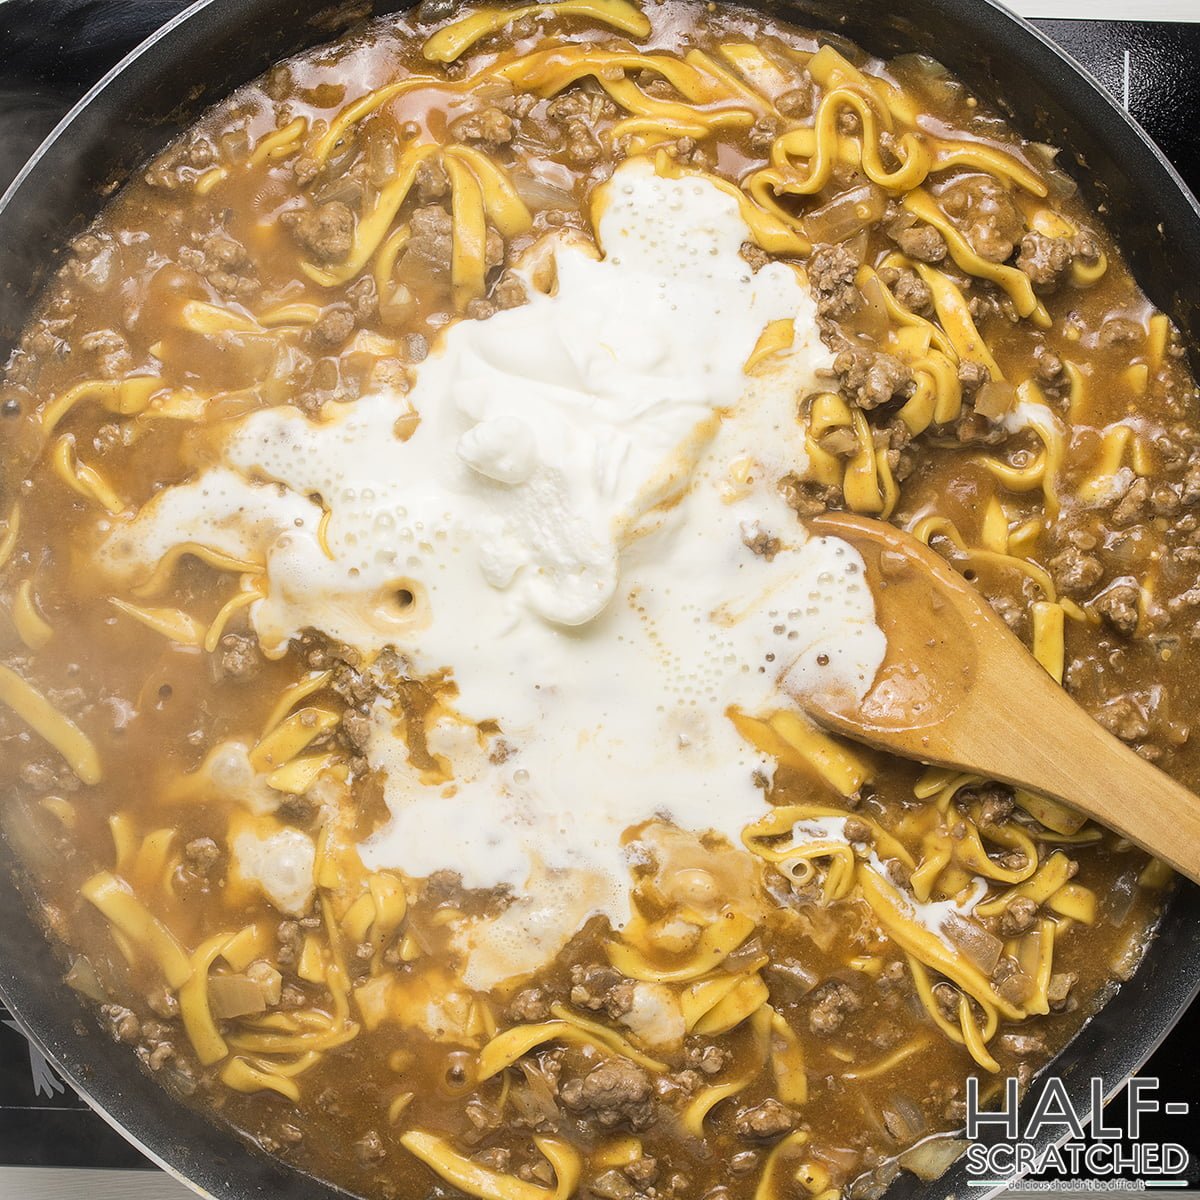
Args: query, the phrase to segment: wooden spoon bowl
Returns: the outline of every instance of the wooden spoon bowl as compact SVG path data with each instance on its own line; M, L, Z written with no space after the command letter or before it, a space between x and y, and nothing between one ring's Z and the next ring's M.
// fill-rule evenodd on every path
M893 754L998 780L1061 802L1117 831L1195 881L1200 883L1200 799L1129 749L1095 722L1041 666L977 590L935 552L908 533L882 522L845 513L830 513L809 520L811 533L843 539L861 554L876 607L876 619L887 640L886 658L862 701L838 691L809 690L794 699L814 720L831 730Z

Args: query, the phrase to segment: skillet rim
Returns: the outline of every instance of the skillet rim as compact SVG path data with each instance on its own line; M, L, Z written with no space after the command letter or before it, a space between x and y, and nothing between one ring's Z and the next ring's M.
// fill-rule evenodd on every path
M172 1097L164 1103L162 1087L141 1069L127 1047L115 1046L95 1031L94 1009L63 984L58 952L30 914L18 880L22 872L6 836L0 838L0 913L17 919L0 921L0 996L23 1031L93 1109L145 1155L183 1183L214 1200L293 1195L323 1200L351 1195L246 1145L235 1133ZM1086 130L1115 147L1128 164L1145 169L1132 189L1159 202L1159 240L1179 234L1188 248L1185 260L1200 266L1200 205L1162 151L1087 71L1037 28L992 0L905 0L903 8L975 30L988 48L1003 47L1036 75L1072 120L1066 129ZM1109 1098L1141 1067L1200 991L1200 889L1181 881L1166 902L1152 940L1133 978L1118 987L1049 1065L1066 1077L1073 1101L1084 1110L1090 1072L1105 1066ZM60 148L70 161L69 135L88 132L103 105L128 110L162 73L157 54L178 62L189 48L203 54L207 33L229 35L230 27L275 18L291 3L298 17L313 15L302 0L196 0L138 45L89 89L47 136L0 199L0 319L40 290L39 269L57 266L58 253L45 253L45 229L28 273L34 286L17 295L11 277L12 248L30 214L12 211L54 166ZM917 1200L963 1194L969 1180L961 1158L938 1180L924 1185L906 1173L889 1189L886 1200ZM777 16L836 32L846 24L833 0L793 0L792 4L747 0ZM246 56L250 72L236 67L237 82L193 102L185 124L262 70L258 54ZM314 27L289 40L289 50L270 54L270 62L334 38L338 29ZM1194 365L1200 371L1200 302L1196 300L1188 313ZM1118 1008L1145 1020L1134 1036L1118 1023ZM408 6L399 0L371 3L373 18ZM1152 297L1160 290L1134 265L1139 284ZM105 201L87 193L88 222ZM58 225L52 251L60 252L65 230ZM21 959L36 960L37 973L20 970ZM1001 1189L974 1190L984 1200ZM855 38L874 52L879 41ZM1166 997L1152 995L1157 983L1165 986ZM1159 305L1179 320L1176 306ZM1062 1140L1046 1135L1038 1146ZM96 1061L105 1068L93 1078Z

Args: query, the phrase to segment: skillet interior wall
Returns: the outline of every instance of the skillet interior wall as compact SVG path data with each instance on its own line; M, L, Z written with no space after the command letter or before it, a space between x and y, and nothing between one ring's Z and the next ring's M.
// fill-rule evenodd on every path
M1170 182L1169 171L1094 91L1073 76L1054 50L1025 37L1014 52L1011 21L982 0L912 0L909 18L893 13L894 0L850 0L851 9L821 0L769 7L778 17L837 31L881 54L923 51L933 54L1031 134L1070 148L1064 159L1120 237L1144 290L1179 322L1193 347L1200 343L1200 274L1182 264L1200 262L1200 213ZM212 0L187 14L105 87L33 167L0 214L0 336L5 354L25 321L57 249L88 223L117 185L214 102L282 58L335 35L370 12L366 4L319 12L290 0ZM3 845L0 858L0 989L31 1022L40 1042L142 1143L217 1196L301 1195L317 1197L342 1194L243 1150L232 1137L179 1108L164 1109L160 1091L121 1049L101 1038L73 995L60 985L61 968L27 915L11 883L12 852ZM1112 1083L1137 1066L1191 995L1200 972L1200 891L1187 887L1172 901L1157 941L1138 974L1081 1034L1056 1063L1081 1099L1098 1068ZM930 1186L903 1176L891 1194L942 1196L966 1184L957 1171Z

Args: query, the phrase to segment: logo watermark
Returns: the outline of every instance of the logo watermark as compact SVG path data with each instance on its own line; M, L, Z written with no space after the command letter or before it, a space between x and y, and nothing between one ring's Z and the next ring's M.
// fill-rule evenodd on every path
M1191 1106L1185 1102L1162 1101L1158 1097L1159 1079L1152 1077L1133 1077L1126 1087L1124 1113L1115 1102L1106 1115L1104 1081L1097 1076L1090 1079L1089 1103L1082 1113L1075 1108L1062 1077L1050 1076L1037 1081L1036 1101L1022 1124L1018 1080L1012 1076L1005 1081L1004 1104L1000 1109L980 1110L978 1077L966 1079L966 1167L972 1187L1005 1186L1020 1178L1022 1191L1135 1191L1186 1188L1191 1154L1179 1142L1150 1140L1142 1137L1143 1119L1149 1115L1187 1116ZM1068 1180L1037 1180L1037 1176L1048 1174L1067 1176Z

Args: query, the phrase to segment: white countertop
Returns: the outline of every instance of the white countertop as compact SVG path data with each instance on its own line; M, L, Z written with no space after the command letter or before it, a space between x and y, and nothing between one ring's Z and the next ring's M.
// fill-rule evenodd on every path
M1196 0L1004 0L1008 7L1023 16L1033 18L1054 18L1071 19L1200 22L1200 2Z
M26 1168L0 1167L0 1200L195 1200L195 1192L162 1172L151 1170L82 1170L58 1168Z

